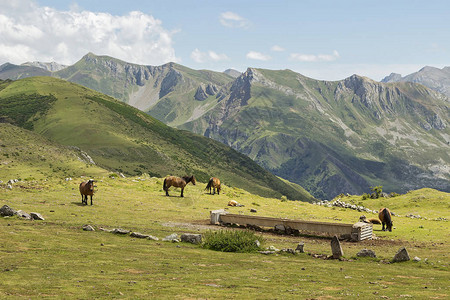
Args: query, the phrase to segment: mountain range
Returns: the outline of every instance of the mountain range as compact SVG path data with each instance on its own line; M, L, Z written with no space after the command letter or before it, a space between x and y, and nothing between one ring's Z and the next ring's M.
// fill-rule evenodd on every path
M338 81L323 81L310 78L289 70L270 70L250 68L243 73L230 71L220 72L205 70L193 70L178 64L170 63L160 66L146 66L127 63L114 58L89 53L73 65L54 72L34 66L18 66L7 64L0 66L0 78L14 79L39 75L58 77L104 93L129 104L173 127L185 129L221 142L248 156L270 172L304 187L317 198L331 198L340 193L359 193L368 192L371 186L382 185L386 191L405 192L411 189L430 187L450 192L450 130L447 124L450 118L449 99L445 94L446 87L445 75L449 68L441 70L427 67L419 71L422 75L408 78L422 78L411 83L400 76L392 75L379 82L357 75ZM428 87L433 82L442 83Z

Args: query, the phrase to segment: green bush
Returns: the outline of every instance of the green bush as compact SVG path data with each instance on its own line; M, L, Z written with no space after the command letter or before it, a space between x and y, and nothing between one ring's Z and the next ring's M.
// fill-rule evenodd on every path
M205 233L204 237L203 248L217 251L228 252L238 252L242 253L247 252L254 252L260 250L262 246L258 246L256 242L257 239L261 245L264 241L264 238L261 236L257 236L254 232L247 230L220 230L218 231L210 231Z

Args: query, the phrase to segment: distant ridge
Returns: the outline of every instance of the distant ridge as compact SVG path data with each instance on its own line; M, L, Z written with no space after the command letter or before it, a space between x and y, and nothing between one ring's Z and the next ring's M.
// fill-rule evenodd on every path
M239 77L242 73L243 72L240 72L234 69L228 69L224 71L224 73L231 76L235 78Z
M408 82L419 83L443 94L450 97L450 67L445 67L441 69L434 67L426 66L418 71L403 77L399 74L392 73L392 74L384 78L381 82Z
M27 62L22 64L22 66L31 66L41 68L48 71L53 72L59 71L67 67L67 65L63 65L55 62L43 62L36 61L32 62Z

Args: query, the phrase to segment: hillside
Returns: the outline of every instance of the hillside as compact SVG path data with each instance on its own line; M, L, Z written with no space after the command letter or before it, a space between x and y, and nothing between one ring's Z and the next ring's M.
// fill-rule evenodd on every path
M222 144L207 138L184 131L173 129L132 107L107 96L72 83L49 77L34 77L11 82L7 81L0 82L0 117L3 121L28 129L52 141L65 146L74 146L89 154L97 166L104 168L113 172L121 172L127 175L147 173L153 176L162 177L169 174L181 176L193 173L199 181L206 182L212 175L221 178L225 184L242 188L261 195L279 197L285 195L290 199L310 201L312 197L302 189L284 182L260 167L250 159Z
M450 189L449 126L450 112L448 98L423 86L410 83L397 83L383 84L355 75L341 81L331 82L314 80L288 70L276 71L257 69L249 69L234 82L225 98L203 116L180 127L218 140L249 156L274 174L300 184L316 197L331 198L340 193L366 193L370 186L383 185L387 191L405 192L411 189L431 187L446 191Z

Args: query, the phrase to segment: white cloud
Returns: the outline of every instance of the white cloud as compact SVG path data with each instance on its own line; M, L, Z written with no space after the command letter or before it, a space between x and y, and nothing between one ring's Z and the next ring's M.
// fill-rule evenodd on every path
M256 60L267 61L271 59L272 58L268 55L259 52L253 51L251 51L246 54L246 58Z
M271 47L271 51L278 52L282 52L286 50L280 46L276 45L275 45Z
M228 56L224 54L219 54L213 51L202 52L198 49L197 48L191 52L191 59L198 63L210 62L211 61L216 62L218 61L229 60Z
M175 55L172 39L174 32L164 28L159 20L150 15L135 11L123 16L116 16L106 13L101 13L86 11L80 11L76 6L72 6L70 11L61 11L48 7L41 7L30 1L12 0L5 3L0 14L0 63L9 62L18 64L28 61L54 61L65 64L72 64L89 52L108 55L130 62L144 64L157 65L172 61L180 61Z
M220 22L223 26L234 28L247 28L250 26L250 22L246 19L235 13L229 11L221 14L219 18Z
M311 54L291 53L290 55L290 59L295 61L308 62L318 62L325 61L330 62L328 61L333 61L339 58L339 53L335 50L334 49L333 54L321 54L315 55Z

